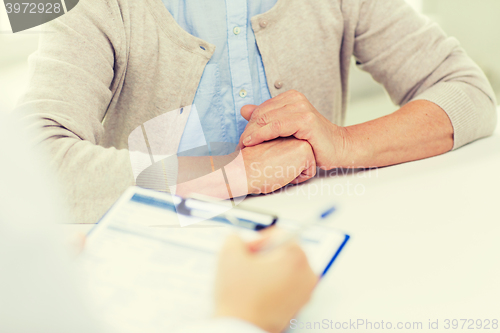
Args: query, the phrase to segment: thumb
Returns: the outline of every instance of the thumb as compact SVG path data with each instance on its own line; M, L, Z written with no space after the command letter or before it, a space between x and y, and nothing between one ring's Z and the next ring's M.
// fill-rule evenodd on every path
M250 120L252 114L257 107L258 106L249 104L242 107L240 111L242 116L248 121Z
M246 244L239 236L235 234L231 234L226 238L225 243L222 249L221 253L224 257L224 255L239 256L248 254L249 252L248 246Z
M263 248L270 241L273 236L279 233L274 226L265 229L259 232L260 236L258 239L251 241L247 243L246 244L249 251L253 253L257 252Z

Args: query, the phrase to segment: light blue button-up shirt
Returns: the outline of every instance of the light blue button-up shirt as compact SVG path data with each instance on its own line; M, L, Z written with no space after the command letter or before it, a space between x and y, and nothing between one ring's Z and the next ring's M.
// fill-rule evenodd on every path
M247 122L240 114L241 107L248 104L258 105L271 98L265 75L263 64L251 25L250 17L266 12L274 6L277 0L163 0L166 7L179 25L187 32L212 44L216 47L213 55L206 66L196 93L194 100L197 112L192 112L189 117L178 149L179 153L197 147L203 146L211 142L224 142L237 144Z

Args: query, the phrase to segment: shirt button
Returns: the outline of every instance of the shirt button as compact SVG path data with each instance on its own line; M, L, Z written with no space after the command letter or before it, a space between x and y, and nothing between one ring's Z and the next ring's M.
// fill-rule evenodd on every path
M268 24L269 23L265 20L261 20L263 21L259 21L261 22L259 23L261 28L266 28Z
M281 89L283 86L283 82L279 80L275 81L274 85L276 89Z
M243 90L240 90L239 95L241 98L245 98L247 95L247 91L245 89L241 89Z
M234 27L233 29L233 33L236 35L238 35L241 31L240 27Z

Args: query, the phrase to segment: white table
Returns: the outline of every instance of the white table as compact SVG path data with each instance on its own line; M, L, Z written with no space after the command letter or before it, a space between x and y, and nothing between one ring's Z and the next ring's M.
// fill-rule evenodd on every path
M280 194L252 199L252 204L278 212L285 216L305 218L314 210L331 203L338 204L339 212L329 220L332 224L353 236L331 270L320 284L309 306L301 314L297 320L320 322L325 319L341 322L360 319L376 322L391 322L394 329L398 322L423 322L421 331L462 331L444 329L445 319L500 319L500 123L495 135L441 156L364 173L368 178L358 178L363 174L318 178L302 186L307 194ZM345 193L349 183L358 184L358 195ZM428 330L429 320L439 320L439 330ZM373 332L378 330L360 326L356 332ZM343 185L344 195L328 194L328 187L335 191L339 194ZM297 330L292 332L319 332L336 330Z
M330 271L320 283L311 302L298 317L299 322L320 322L324 320L343 323L360 319L372 322L372 329L360 326L349 331L373 332L383 319L386 330L389 321L394 329L399 322L405 325L421 322L423 327L414 331L450 331L457 332L463 330L444 329L445 319L457 319L461 329L463 323L460 319L500 319L500 123L495 135L475 142L460 149L438 157L355 174L317 177L303 185L295 186L271 195L248 198L244 204L273 211L284 217L306 219L314 212L334 203L340 209L327 222L347 232L352 237ZM89 225L65 225L67 232L90 230ZM325 332L339 329L295 329L290 332ZM429 321L439 320L439 330L429 330ZM491 333L498 330L478 330Z

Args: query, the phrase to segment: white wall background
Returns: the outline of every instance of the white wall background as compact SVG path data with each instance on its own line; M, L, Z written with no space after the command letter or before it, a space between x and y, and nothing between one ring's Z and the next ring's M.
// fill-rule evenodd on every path
M438 23L448 35L456 37L469 55L478 63L488 77L497 95L498 102L500 102L500 0L405 0L418 11L423 13ZM347 114L346 123L351 124L359 123L391 113L397 109L386 95L384 90L366 73L360 71L353 65L350 84L351 98L350 110Z

